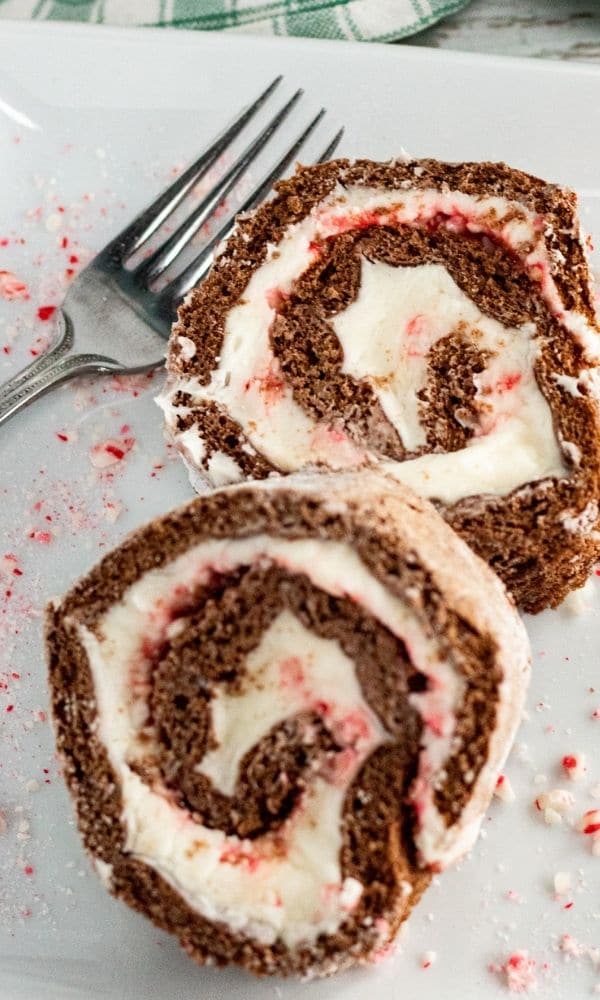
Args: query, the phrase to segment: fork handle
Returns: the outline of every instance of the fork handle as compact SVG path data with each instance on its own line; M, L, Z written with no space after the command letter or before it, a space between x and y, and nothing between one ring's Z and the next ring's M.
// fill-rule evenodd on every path
M6 422L20 410L56 386L76 376L83 375L117 373L123 371L122 366L110 358L95 354L80 354L65 356L65 352L68 348L61 348L61 340L52 348L12 379L0 387L0 425Z
M61 308L58 312L57 328L54 339L48 349L9 379L0 385L0 403L24 386L35 376L53 364L60 357L69 351L73 344L73 332L72 325Z

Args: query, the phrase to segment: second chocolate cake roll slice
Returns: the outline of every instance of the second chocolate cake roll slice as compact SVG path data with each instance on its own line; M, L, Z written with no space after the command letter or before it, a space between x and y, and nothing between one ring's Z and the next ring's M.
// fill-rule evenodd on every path
M239 224L209 276L183 306L170 343L168 387L161 400L169 432L197 482L223 483L310 468L340 469L378 464L434 502L450 523L493 566L526 610L557 604L570 589L583 583L596 557L600 468L598 336L587 263L572 192L497 163L445 164L430 160L384 163L339 161L299 170L292 179L279 185L275 199Z
M526 633L500 582L426 502L375 472L241 485L205 496L137 531L47 612L50 677L57 740L83 839L103 880L114 894L176 936L199 963L238 964L256 973L321 974L376 959L388 946L435 873L471 848L520 718L530 668Z

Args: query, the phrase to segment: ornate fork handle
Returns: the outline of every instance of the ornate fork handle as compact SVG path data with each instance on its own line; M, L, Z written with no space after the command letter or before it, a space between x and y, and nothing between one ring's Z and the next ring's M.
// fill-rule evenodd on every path
M52 347L29 365L0 387L0 426L22 408L55 386L78 375L118 373L124 371L123 367L111 358L95 353L69 355L69 351L73 344L73 332L71 326L61 309L60 319L62 326L62 331Z
M164 365L165 347L177 309L187 293L209 271L217 245L232 231L237 213L251 210L267 196L274 182L282 176L321 121L326 111L321 109L284 150L260 178L239 205L226 206L228 196L298 104L303 90L298 90L275 113L211 187L181 225L135 266L130 266L133 257L161 227L257 113L282 81L280 75L250 104L241 110L222 132L182 174L95 256L70 286L58 314L57 338L49 349L0 387L0 426L28 404L57 385L77 375L136 374L154 370ZM157 279L172 265L176 265L181 254L206 223L218 218L220 222L217 232L205 238L199 254L161 289L156 287ZM340 140L343 130L338 131L316 162L329 159ZM106 346L107 354L96 353L96 345Z

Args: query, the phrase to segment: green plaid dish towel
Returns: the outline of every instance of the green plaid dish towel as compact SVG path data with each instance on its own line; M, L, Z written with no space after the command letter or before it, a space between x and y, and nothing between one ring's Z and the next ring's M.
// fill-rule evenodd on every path
M208 30L225 30L254 34L287 35L363 41L393 41L418 32L464 6L469 0L0 0L0 17L16 19L56 20L132 26L156 26Z

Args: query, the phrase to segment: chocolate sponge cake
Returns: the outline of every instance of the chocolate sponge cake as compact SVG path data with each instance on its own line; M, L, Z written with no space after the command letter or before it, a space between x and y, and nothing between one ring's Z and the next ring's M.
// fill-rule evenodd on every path
M379 466L432 501L451 524L495 570L524 608L533 612L558 603L570 589L583 583L597 554L600 440L597 366L600 342L574 193L498 163L447 164L429 160L383 163L340 160L298 170L293 178L279 184L274 199L250 216L241 219L206 281L189 296L173 329L168 360L169 380L161 401L169 434L192 472L193 482L214 485L300 470Z
M85 845L106 885L115 895L174 935L198 963L237 964L257 974L322 974L376 959L390 944L432 875L471 848L518 723L529 672L528 639L500 581L425 501L378 472L292 477L230 487L199 498L133 534L47 611L47 635L53 710L58 746Z

